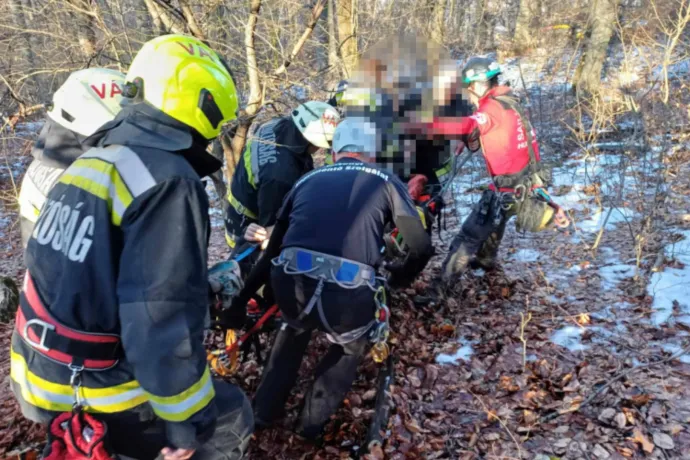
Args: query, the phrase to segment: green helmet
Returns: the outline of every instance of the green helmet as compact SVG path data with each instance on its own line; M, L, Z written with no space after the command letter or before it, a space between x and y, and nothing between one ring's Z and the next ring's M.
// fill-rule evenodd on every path
M475 57L470 59L463 69L462 72L462 80L465 87L469 86L472 82L481 81L488 81L501 73L501 69L498 63L489 58Z

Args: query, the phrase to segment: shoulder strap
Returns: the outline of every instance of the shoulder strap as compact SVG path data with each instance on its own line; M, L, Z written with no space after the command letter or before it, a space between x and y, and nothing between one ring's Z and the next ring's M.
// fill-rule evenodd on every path
M503 95L491 96L491 98L496 100L502 105L515 111L520 119L525 130L528 142L529 162L529 166L533 173L537 171L537 162L536 155L533 148L532 126L530 120L525 116L523 111L515 99L515 98Z

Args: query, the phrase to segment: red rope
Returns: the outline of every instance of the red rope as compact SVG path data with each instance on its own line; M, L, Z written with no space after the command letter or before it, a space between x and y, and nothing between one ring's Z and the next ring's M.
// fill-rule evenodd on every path
M268 320L271 316L275 315L278 310L278 304L274 305L268 310L264 314L249 331L248 331L238 340L231 345L225 348L228 355L233 352L243 344L249 337L260 329Z

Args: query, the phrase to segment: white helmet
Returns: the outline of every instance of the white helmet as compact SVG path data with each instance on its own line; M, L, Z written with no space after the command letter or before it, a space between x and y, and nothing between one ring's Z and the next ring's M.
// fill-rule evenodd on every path
M333 137L333 151L337 154L345 152L356 153L360 153L369 156L373 156L376 154L377 138L377 133L375 125L363 117L346 117L342 122L338 124Z
M48 113L49 117L64 127L81 135L88 137L104 124L114 118L121 109L120 103L125 81L125 75L119 71L101 68L90 68L71 73L65 82L55 93L53 97L53 107Z
M313 145L323 148L328 148L333 137L333 134L340 120L340 116L337 110L327 103L318 101L311 101L298 106L292 113L292 119L304 137Z

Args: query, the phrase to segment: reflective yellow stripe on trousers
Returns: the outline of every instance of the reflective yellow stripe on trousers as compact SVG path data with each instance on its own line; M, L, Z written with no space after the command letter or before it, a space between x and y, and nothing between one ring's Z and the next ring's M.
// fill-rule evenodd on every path
M177 422L186 420L205 407L215 397L215 392L208 367L206 367L201 379L182 392L174 396L164 397L153 395L148 393L150 403L155 413L163 420Z
M28 369L25 359L19 354L11 350L11 378L21 389L21 394L24 400L30 404L45 410L62 412L71 411L74 403L73 389L69 385L57 384L46 380L33 373ZM114 413L128 410L145 403L148 399L146 394L136 381L132 381L106 388L81 388L80 394L84 404L89 412Z

